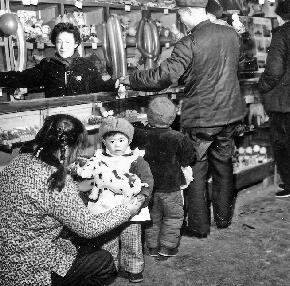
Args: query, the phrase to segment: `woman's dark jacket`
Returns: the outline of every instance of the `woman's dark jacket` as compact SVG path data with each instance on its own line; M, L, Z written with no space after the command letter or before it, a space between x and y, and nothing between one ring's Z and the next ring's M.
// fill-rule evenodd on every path
M156 128L148 126L143 126L135 124L135 130L133 140L130 145L132 149L137 147L142 150L145 150L145 154L144 158L149 164L154 180L154 190L158 192L172 192L180 190L180 187L184 179L181 168L189 165L195 161L195 155L196 155L194 147L190 139L185 135L180 132L173 130L170 128Z
M288 22L283 25L273 30L273 34L269 52L267 58L266 66L265 70L261 76L259 82L259 86L261 94L261 99L267 112L290 112L290 22Z
M111 79L104 81L94 64L88 59L80 57L75 57L69 62L56 56L51 58L45 58L38 64L32 68L19 72L13 71L0 73L0 87L24 88L44 87L45 95L46 98L53 97L69 96L74 95L91 93L105 91L115 91L115 81Z
M240 94L240 88L237 74L240 50L239 36L232 27L212 23L208 20L200 23L192 30L191 34L183 38L175 44L171 57L161 63L158 68L145 71L138 71L130 76L130 83L133 89L138 90L161 90L176 82L181 78L185 86L185 94L186 98L183 101L181 113L181 125L186 128L197 127L206 127L221 126L241 120L246 114L245 104L244 100Z

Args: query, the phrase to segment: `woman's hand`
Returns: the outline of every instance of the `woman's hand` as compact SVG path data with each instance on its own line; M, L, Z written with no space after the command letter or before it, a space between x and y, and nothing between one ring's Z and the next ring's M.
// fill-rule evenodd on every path
M143 205L146 199L144 195L140 194L136 196L137 200Z
M143 204L143 202L138 200L138 198L136 197L131 198L126 204L125 202L125 206L129 209L131 216L132 217L136 215L140 210Z

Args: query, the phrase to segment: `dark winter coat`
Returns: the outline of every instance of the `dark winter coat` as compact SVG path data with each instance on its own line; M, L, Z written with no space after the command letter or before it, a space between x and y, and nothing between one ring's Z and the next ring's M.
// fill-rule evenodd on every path
M80 57L75 57L69 62L56 56L51 58L45 58L38 64L32 68L19 72L13 71L0 73L0 87L23 88L27 88L44 87L45 95L46 98L53 97L69 96L74 95L91 93L103 91L114 91L115 89L114 85L115 81L111 79L104 81L101 75L97 70L93 63L88 59Z
M235 30L224 25L213 24L209 20L200 23L193 29L191 34L183 38L176 44L170 57L161 64L158 68L145 71L138 71L130 76L130 84L134 90L161 90L176 82L181 78L185 86L185 97L183 101L181 113L181 125L186 128L195 127L207 127L220 126L241 120L245 115L246 112L244 100L240 94L240 89L237 74L240 49L239 44L239 38Z
M155 191L166 192L172 192L180 190L180 187L183 182L184 177L181 168L189 165L195 161L195 150L191 141L188 137L181 133L170 128L156 128L148 126L135 125L135 130L133 140L130 145L132 149L137 147L142 150L145 149L145 154L144 158L149 164L154 180L154 187Z
M273 29L273 34L269 53L267 57L266 67L265 70L261 76L259 82L259 86L261 93L261 99L267 112L290 112L290 22L288 22L283 25L274 30Z

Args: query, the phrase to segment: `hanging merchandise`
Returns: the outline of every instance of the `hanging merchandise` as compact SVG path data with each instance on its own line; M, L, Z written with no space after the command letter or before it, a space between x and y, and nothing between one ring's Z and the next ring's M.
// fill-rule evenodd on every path
M107 22L102 24L103 32L103 40L102 38L103 45L102 45L105 58L108 66L112 68L113 74L114 79L126 76L127 74L127 63L126 58L125 45L124 40L122 36L122 32L120 22L118 19L117 15L111 15L107 21Z
M136 39L136 44L143 57L146 59L145 66L147 68L152 68L157 60L160 54L160 40L158 31L155 21L154 23L150 17L149 17L148 13L144 13L142 17L137 30Z
M6 60L9 59L8 70L22 71L26 66L26 62L27 56L25 35L23 27L17 15L8 12L4 12L0 17L0 36L4 36L4 44L6 53L8 53ZM15 53L15 49L17 49L17 53Z
M18 22L17 21L16 16L10 13L5 13L1 16L0 17L0 32L5 36L15 35L17 31L18 26Z

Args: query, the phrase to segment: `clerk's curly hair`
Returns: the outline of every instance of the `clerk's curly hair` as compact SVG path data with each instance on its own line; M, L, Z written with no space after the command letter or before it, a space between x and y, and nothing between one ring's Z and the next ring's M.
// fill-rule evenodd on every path
M70 33L74 35L75 42L79 45L81 42L81 37L80 32L77 26L76 26L71 23L60 23L56 25L55 26L52 31L51 34L50 39L51 37L51 41L55 46L57 37L60 33L65 32Z
M87 145L87 132L83 124L75 117L65 114L59 114L46 117L45 121L42 127L36 135L35 139L32 145L27 146L20 151L23 153L31 153L42 161L49 165L56 167L58 169L48 178L48 183L49 189L61 191L64 186L67 173L67 165L76 159L77 153Z

